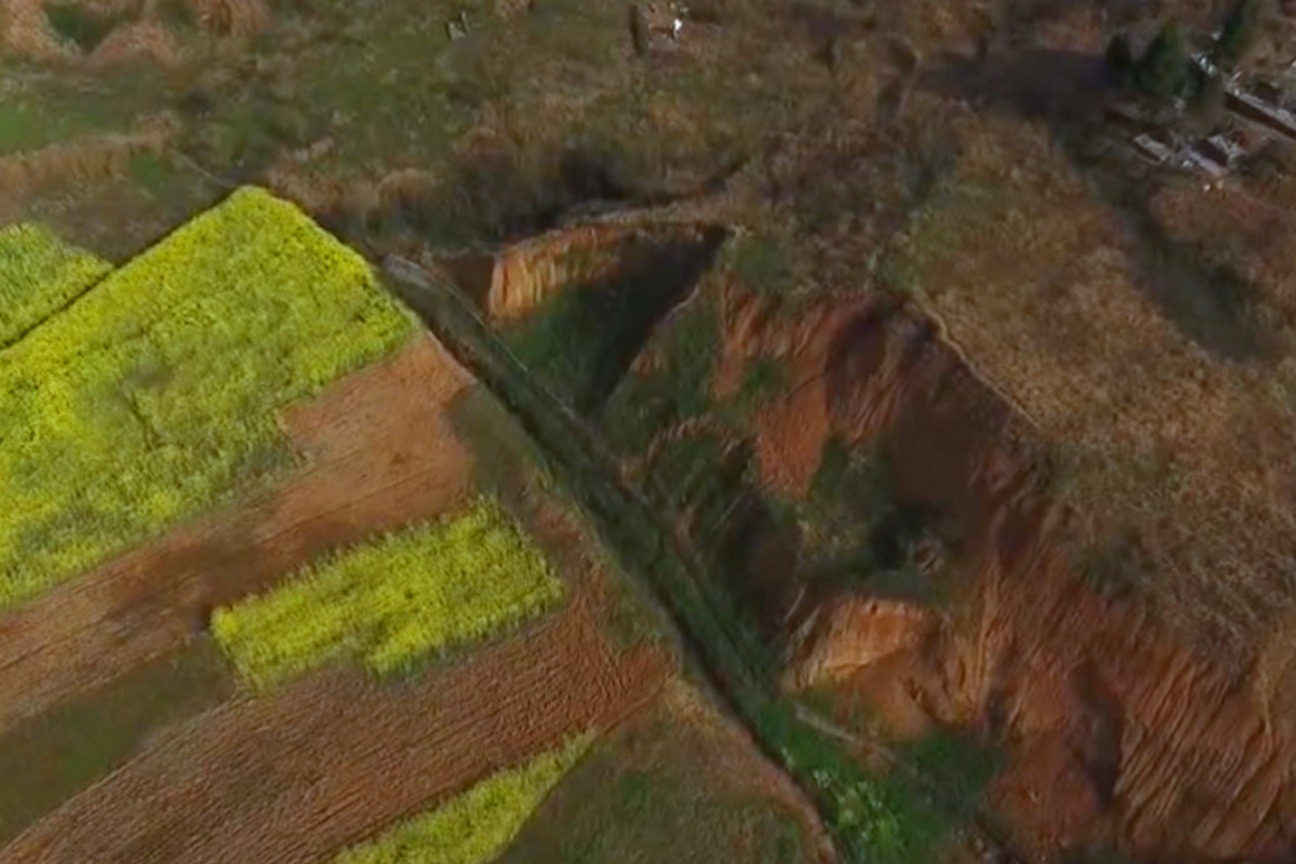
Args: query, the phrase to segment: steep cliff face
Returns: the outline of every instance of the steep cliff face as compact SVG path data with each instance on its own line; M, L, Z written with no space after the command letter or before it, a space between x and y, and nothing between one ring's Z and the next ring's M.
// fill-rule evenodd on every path
M453 277L460 286L477 301L493 321L504 324L522 319L559 291L572 287L608 283L652 267L655 260L677 258L685 250L716 244L714 227L684 224L645 229L611 225L589 225L555 231L506 248L495 255L472 253L445 257L435 262Z
M941 722L978 725L1006 744L1011 762L990 791L1025 849L1042 858L1076 844L1112 839L1149 860L1291 860L1296 853L1296 736L1287 713L1270 709L1287 673L1281 658L1271 661L1263 687L1256 675L1239 681L1180 643L1132 600L1105 600L1071 571L1063 545L1067 514L1050 501L1030 432L992 388L980 380L934 325L909 309L854 302L833 313L820 306L792 324L759 326L759 313L747 308L727 319L729 343L784 347L800 390L757 422L762 479L772 487L794 491L809 481L806 469L828 434L885 447L898 499L932 506L952 528L951 601L937 610L886 604L861 593L841 592L823 599L802 625L788 679L791 685L827 684L859 692L899 728L912 728L915 710ZM880 686L875 672L883 667L889 680Z
M921 507L939 521L945 547L929 566L944 601L932 603L787 578L798 568L796 545L734 517L751 546L747 559L755 607L787 649L786 688L827 687L849 701L864 702L897 736L918 736L937 724L975 727L1003 746L1008 761L988 793L1021 851L1041 862L1076 847L1112 843L1150 862L1289 861L1296 858L1296 729L1290 716L1296 690L1296 640L1274 638L1247 675L1240 676L1197 652L1135 599L1103 596L1071 566L1073 515L1053 499L1042 436L945 336L941 323L905 303L866 294L779 302L750 293L721 270L713 271L680 307L715 301L719 341L707 388L716 406L730 404L756 359L775 358L782 370L782 387L741 422L753 456L755 497L802 500L810 496L830 441L883 455L894 504ZM495 256L443 262L497 321L518 320L565 286L615 281L630 261L644 262L663 248L662 230L596 226L550 235ZM705 411L661 427L645 453L627 460L627 471L654 470L654 455L679 438L735 435L732 420ZM629 371L644 375L666 363L671 339L651 336ZM674 243L690 232L674 226Z

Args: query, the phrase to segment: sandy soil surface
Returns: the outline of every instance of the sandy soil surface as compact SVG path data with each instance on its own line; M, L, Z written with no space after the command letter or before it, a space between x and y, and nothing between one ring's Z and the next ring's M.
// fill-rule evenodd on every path
M455 436L445 409L472 379L434 340L420 336L393 358L351 375L314 401L291 410L285 422L292 442L308 457L307 467L270 492L180 529L49 592L0 621L0 731L64 698L104 683L145 662L178 649L205 621L212 608L265 588L327 549L359 541L368 535L445 512L471 492L472 457Z

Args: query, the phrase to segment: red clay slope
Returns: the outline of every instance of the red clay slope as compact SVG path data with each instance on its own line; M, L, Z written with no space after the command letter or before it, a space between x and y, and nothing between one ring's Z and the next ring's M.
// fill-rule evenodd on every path
M869 607L867 597L845 594L827 600L802 654L801 681L825 676L846 688L886 660L895 693L936 720L983 725L1008 744L1013 761L992 791L1025 849L1042 858L1075 843L1117 836L1128 849L1156 860L1195 861L1221 860L1288 861L1296 858L1296 724L1288 710L1263 711L1272 691L1253 675L1240 680L1181 642L1135 603L1101 599L1070 568L1062 547L1067 515L1047 499L1030 433L1001 397L975 375L933 323L910 311L863 301L824 302L793 321L774 321L748 296L729 290L724 299L727 344L718 386L748 357L775 351L789 363L793 395L757 420L759 465L765 486L794 494L806 490L824 440L833 433L855 443L882 441L901 500L935 505L960 539L945 578L959 578L953 607L942 612ZM912 633L894 632L912 621Z

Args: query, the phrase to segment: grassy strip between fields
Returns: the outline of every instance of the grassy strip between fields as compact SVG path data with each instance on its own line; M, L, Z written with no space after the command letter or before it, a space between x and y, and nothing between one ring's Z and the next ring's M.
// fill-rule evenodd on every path
M343 851L334 859L334 864L484 864L495 859L511 842L532 812L586 751L593 735L585 734L519 767L498 773L431 811L396 826L374 840Z
M627 572L644 579L677 621L690 658L699 662L711 682L756 735L764 750L778 761L816 803L844 861L859 864L866 862L915 862L929 859L932 845L942 838L931 808L898 785L868 773L840 741L798 716L797 705L772 686L773 657L725 591L713 562L679 539L642 495L617 480L616 461L601 442L554 395L538 385L454 287L434 280L394 258L387 267L406 289L401 293L448 347L516 416L543 448L553 470L594 523Z
M70 302L112 270L111 265L91 254L65 243L41 225L14 225L0 230L0 349L19 339L30 329Z
M136 667L123 676L95 690L73 698L37 716L27 718L0 736L0 774L6 781L0 788L0 847L51 812L131 759L156 735L219 704L234 691L234 681L214 644L205 638L189 643L183 650Z
M0 607L14 604L187 517L225 500L242 485L262 480L293 459L279 425L280 409L403 344L411 331L411 320L376 284L371 267L291 205L256 189L243 189L102 280L95 288L0 353L0 389L6 408L0 415L0 482L7 496L0 518Z
M483 498L461 514L442 521L423 524L340 553L267 594L215 611L211 630L245 681L257 689L267 689L329 660L342 657L358 659L374 674L385 675L415 669L425 654L475 639L539 614L562 598L563 586L538 549L497 503Z

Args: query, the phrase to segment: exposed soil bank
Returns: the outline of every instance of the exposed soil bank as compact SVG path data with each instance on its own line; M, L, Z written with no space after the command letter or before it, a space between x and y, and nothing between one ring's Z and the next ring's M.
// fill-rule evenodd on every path
M707 261L725 234L712 226L696 224L671 224L646 228L635 228L612 225L594 225L556 231L506 248L495 254L467 253L426 262L447 273L493 322L504 324L524 318L557 292L589 286L617 287L649 281L654 275L658 281L670 281L680 270L686 274Z
M935 576L947 584L952 602L940 609L875 601L860 590L826 597L793 622L802 635L788 680L793 684L828 683L863 694L901 730L920 728L914 717L983 727L1008 746L1012 762L991 790L993 802L1008 815L1021 848L1039 858L1112 837L1149 860L1292 860L1296 830L1296 733L1284 705L1269 711L1257 677L1239 682L1181 644L1134 602L1103 599L1073 572L1063 551L1068 515L1050 501L1030 429L968 366L931 321L906 308L868 300L831 301L776 319L750 296L734 288L724 295L725 352L716 386L724 388L741 358L773 353L789 364L790 393L753 422L762 486L788 495L804 494L830 435L883 453L898 504L925 506L938 517L951 544L949 560Z
M43 595L0 620L0 731L48 709L63 699L115 679L139 665L176 651L200 628L213 608L266 588L327 549L360 541L370 534L443 513L471 492L472 456L455 435L447 407L471 382L470 376L432 340L420 336L396 356L338 382L317 399L290 412L286 424L291 441L308 459L305 469L265 495L182 528Z

